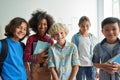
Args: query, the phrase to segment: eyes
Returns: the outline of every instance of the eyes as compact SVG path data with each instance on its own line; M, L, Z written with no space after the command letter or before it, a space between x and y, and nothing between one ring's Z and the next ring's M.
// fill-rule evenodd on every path
M103 30L108 32L111 31L116 31L118 29L114 28L112 29L105 29Z
M27 31L27 27L21 26L21 25L16 28L19 29L23 31Z
M63 34L65 33L63 32L56 32L55 34L54 32L54 36L64 35Z
M40 23L39 26L47 26L47 23Z

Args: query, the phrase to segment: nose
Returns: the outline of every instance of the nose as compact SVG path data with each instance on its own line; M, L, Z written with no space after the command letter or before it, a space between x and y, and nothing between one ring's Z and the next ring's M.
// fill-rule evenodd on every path
M58 37L61 37L61 34L59 32Z
M110 29L109 33L113 33L112 29L111 31Z
M45 27L43 26L45 25L41 24L41 28Z
M20 32L23 33L26 31L24 28L20 28Z

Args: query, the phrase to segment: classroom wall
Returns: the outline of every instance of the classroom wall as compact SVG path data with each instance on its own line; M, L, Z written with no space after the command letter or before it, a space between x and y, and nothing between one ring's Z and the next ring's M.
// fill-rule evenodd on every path
M91 27L90 32L94 34L96 37L98 36L97 31L98 33L97 24L97 0L0 0L0 31L0 38L4 38L4 28L6 24L8 24L11 19L15 17L22 17L26 19L28 21L30 19L32 12L38 9L42 9L42 10L46 11L53 16L56 22L61 22L67 25L68 29L69 29L69 33L66 40L71 41L71 38L74 33L78 32L78 22L80 17L85 15L89 17L91 21ZM31 32L32 34L34 33L32 32ZM23 41L26 42L26 40Z

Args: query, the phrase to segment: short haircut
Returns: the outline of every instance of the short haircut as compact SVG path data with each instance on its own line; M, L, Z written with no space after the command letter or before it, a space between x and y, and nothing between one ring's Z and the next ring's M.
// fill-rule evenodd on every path
M22 24L22 22L25 22L27 26L27 29L25 37L29 35L29 26L26 20L22 18L18 17L16 17L14 18L10 21L8 25L6 25L5 30L5 34L4 35L8 37L14 37L14 32L16 28Z
M52 36L55 34L53 33L61 30L64 30L66 34L66 36L69 32L65 24L59 23L54 23L49 30L49 34Z
M114 23L118 23L119 29L120 27L120 20L117 18L113 17L110 17L106 18L102 21L101 26L102 30L104 26L108 24Z
M47 12L40 10L35 10L37 11L33 12L31 19L29 21L30 28L35 32L37 32L37 28L39 24L39 21L40 23L42 19L46 19L48 28L47 29L46 33L48 33L48 31L50 27L54 22L54 20L52 16L48 14L47 13Z
M78 26L79 24L79 26L85 21L89 21L90 22L89 18L86 16L82 16L79 20Z

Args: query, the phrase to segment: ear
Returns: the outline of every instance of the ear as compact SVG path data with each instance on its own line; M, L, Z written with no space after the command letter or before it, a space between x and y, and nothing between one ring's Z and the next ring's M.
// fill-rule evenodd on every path
M104 34L103 31L103 29L101 30L102 34Z

